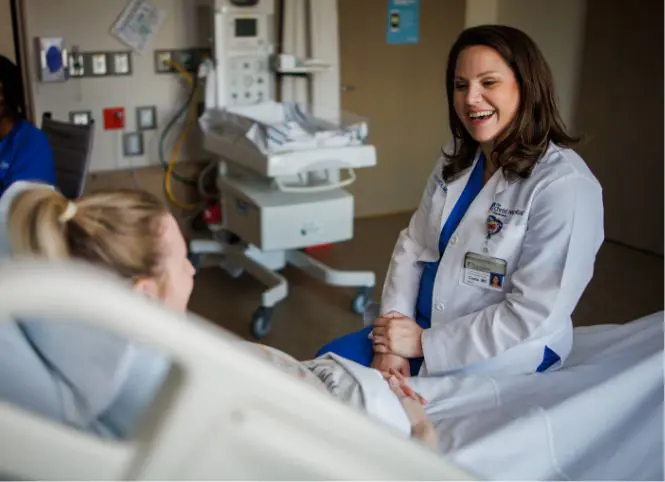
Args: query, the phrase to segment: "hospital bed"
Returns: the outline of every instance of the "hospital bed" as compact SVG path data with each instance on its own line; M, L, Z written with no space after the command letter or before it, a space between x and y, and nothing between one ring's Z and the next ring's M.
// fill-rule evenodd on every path
M0 401L0 479L124 480L147 479L171 480L243 479L298 480L345 479L416 480L471 480L469 475L402 435L375 422L316 389L266 363L244 348L245 344L219 328L193 315L178 315L132 292L118 279L84 265L22 261L0 263L0 320L6 322L16 317L48 321L59 318L109 331L169 354L175 365L150 409L128 440L104 439L46 419Z
M664 388L663 362L664 316L662 310L622 325L601 325L575 328L573 349L562 369L541 374L514 376L502 376L496 373L472 374L438 378L412 378L411 385L429 401L426 410L439 435L440 451L456 463L483 478L494 480L664 480L663 412Z
M375 274L370 271L344 271L335 269L309 255L304 248L346 241L353 237L354 199L348 188L356 180L356 170L376 166L376 150L368 141L368 121L361 116L341 110L337 0L258 0L254 1L210 0L208 14L212 31L214 59L202 65L198 73L205 81L205 111L199 120L204 148L218 160L217 183L220 193L222 222L211 227L209 238L191 240L190 252L194 261L203 255L218 257L220 265L234 277L246 272L268 286L251 318L251 330L257 339L269 333L273 308L288 294L288 281L278 272L290 264L326 284L357 289L350 308L358 314L363 314L375 284ZM275 29L274 19L279 13L282 23L281 29ZM276 30L281 30L282 38L277 39Z
M438 433L440 457L424 449L401 433L366 417L307 384L280 371L244 348L244 342L194 315L177 315L133 293L117 279L80 265L30 262L6 262L0 266L0 320L18 316L42 320L65 319L113 332L167 353L176 364L148 413L128 440L101 439L0 402L0 477L15 479L256 479L289 480L352 479L466 480L474 477L491 480L663 480L663 311L624 324L576 328L574 349L561 370L540 374L513 376L479 372L442 377L410 378L410 385L428 400L426 410Z

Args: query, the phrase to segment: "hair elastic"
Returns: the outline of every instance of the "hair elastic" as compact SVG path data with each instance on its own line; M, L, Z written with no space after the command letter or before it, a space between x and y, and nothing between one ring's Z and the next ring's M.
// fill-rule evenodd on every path
M59 223L64 224L71 220L76 215L77 211L77 205L73 202L69 201L67 206L63 213L62 213L58 219Z

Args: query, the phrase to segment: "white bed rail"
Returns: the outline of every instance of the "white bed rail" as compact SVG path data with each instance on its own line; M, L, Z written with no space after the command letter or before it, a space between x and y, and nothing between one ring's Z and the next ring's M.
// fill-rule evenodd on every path
M113 480L132 479L188 480L220 479L318 480L322 479L441 480L468 480L469 476L415 443L402 438L323 394L254 357L234 336L196 316L175 314L133 293L117 279L82 265L23 261L0 263L0 322L16 316L70 321L99 327L167 352L176 365L157 398L131 438L124 441L104 440L0 402L0 474L21 479Z

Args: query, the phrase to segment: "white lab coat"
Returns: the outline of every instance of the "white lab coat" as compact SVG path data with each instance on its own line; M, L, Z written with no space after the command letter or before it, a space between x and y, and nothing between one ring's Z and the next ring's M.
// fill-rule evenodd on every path
M499 169L489 180L470 206L450 240L439 265L435 280L432 301L431 328L424 331L422 338L424 358L421 375L449 373L456 371L497 371L505 373L533 373L542 361L545 345L555 351L563 362L571 350L572 342L571 314L593 274L595 258L604 238L602 191L600 185L583 161L574 151L551 144L527 180L508 180ZM424 262L438 261L438 243L441 230L468 181L472 168L448 184L442 178L443 156L430 177L418 208L397 240L382 293L381 309L383 313L394 310L414 319L419 285ZM504 227L488 241L489 256L506 260L507 266L503 290L498 291L463 284L463 263L467 252L482 253L487 234L486 220L490 212L502 221ZM473 165L478 161L479 151Z

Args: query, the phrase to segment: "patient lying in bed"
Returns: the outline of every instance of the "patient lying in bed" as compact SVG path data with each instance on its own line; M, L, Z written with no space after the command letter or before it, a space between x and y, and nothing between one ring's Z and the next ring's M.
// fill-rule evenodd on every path
M192 288L193 269L187 258L186 245L174 218L160 201L145 192L122 191L89 195L73 204L51 188L27 183L13 185L0 200L0 256L4 255L45 257L51 259L79 258L111 270L130 281L136 292L162 302L175 311L185 311ZM112 437L123 437L129 434L143 412L148 409L170 368L169 358L105 332L76 325L22 321L12 324L0 324L0 398L4 399L85 430ZM395 372L386 382L378 372L332 355L301 363L286 354L261 345L249 344L249 348L269 362L351 406L364 411L371 417L408 433L433 448L437 445L433 427L425 415L422 398L410 389L402 376Z
M328 354L309 361L300 362L283 352L267 346L251 343L250 347L274 365L287 372L320 389L328 391L331 395L348 405L365 412L372 418L400 430L404 430L406 422L412 436L434 449L437 445L437 437L432 424L426 415L423 406L428 402L408 385L404 377L396 370L392 370L386 382L377 370L371 369L332 354ZM379 411L371 408L377 403L383 405ZM398 409L392 395L396 395L400 405Z

